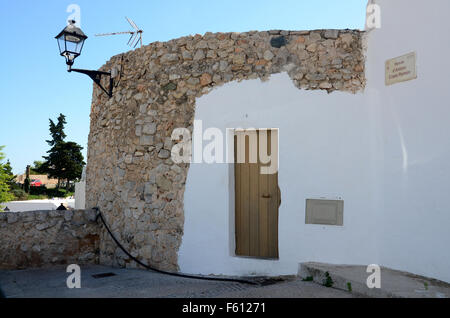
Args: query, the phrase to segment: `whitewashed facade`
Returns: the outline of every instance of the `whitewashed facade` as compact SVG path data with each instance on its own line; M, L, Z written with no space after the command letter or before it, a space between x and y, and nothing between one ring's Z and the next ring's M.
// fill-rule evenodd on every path
M218 127L226 134L226 128L279 128L280 171L279 178L282 200L279 212L279 260L265 260L236 257L234 253L234 185L232 164L190 164L184 197L185 225L178 260L181 272L200 274L263 275L296 274L300 262L314 261L341 264L377 264L450 282L450 210L447 202L450 191L450 95L448 75L450 70L450 43L448 39L450 28L447 17L450 11L450 2L443 0L424 1L392 0L370 1L380 7L381 27L366 31L366 87L362 93L332 92L298 90L286 73L272 75L269 81L251 80L228 83L197 99L195 119L202 120L203 128ZM310 198L344 199L344 226L305 225L305 201ZM385 64L387 60L412 52L416 54L417 78L391 85L385 84Z

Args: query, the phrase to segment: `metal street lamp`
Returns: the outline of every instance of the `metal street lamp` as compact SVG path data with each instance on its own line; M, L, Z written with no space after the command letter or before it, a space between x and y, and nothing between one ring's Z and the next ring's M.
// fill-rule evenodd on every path
M107 72L91 70L75 69L72 68L74 61L81 53L85 41L88 37L85 35L81 29L75 26L76 20L68 20L69 24L55 37L58 43L60 55L65 57L67 66L67 71L72 73L72 71L85 74L89 76L109 97L112 97L113 81L113 77L111 76L111 72ZM101 76L109 76L110 79L109 88L107 91L101 84Z
M80 55L85 41L88 37L83 33L81 29L75 26L75 20L69 20L69 24L55 37L57 40L60 52L60 55L66 57L66 63L68 66L68 70L70 70L70 66L73 65L74 59Z

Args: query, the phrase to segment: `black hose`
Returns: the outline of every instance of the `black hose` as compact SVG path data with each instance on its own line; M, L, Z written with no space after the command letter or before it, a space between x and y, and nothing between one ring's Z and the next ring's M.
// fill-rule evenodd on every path
M234 282L252 285L260 285L253 281L241 279L227 278L212 277L191 275L180 273L175 272L171 272L160 270L145 264L131 255L122 245L116 238L111 231L104 218L102 213L98 207L92 208L98 212L96 218L96 222L100 218L110 236L121 250L131 259L140 265L149 270L163 274L167 275L193 279L207 280L214 281L219 281Z

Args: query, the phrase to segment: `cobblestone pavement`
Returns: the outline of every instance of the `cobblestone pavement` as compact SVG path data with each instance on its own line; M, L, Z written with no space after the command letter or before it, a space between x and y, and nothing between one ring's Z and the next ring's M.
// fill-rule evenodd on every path
M102 266L87 266L81 268L81 289L68 289L65 282L70 273L66 273L66 267L47 269L35 269L7 271L0 271L0 287L6 297L75 297L98 298L121 297L154 298L164 297L177 298L255 298L266 297L295 298L299 297L312 298L318 297L335 298L344 298L353 297L350 293L326 287L310 282L304 282L297 278L266 286L256 286L232 282L210 281L192 279L169 276L144 270L130 269L120 269ZM114 273L114 276L95 278L91 275L103 273Z

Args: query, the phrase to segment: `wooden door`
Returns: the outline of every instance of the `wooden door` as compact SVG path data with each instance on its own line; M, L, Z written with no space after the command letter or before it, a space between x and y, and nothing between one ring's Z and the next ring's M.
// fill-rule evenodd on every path
M281 201L278 184L278 169L272 174L261 174L261 168L271 165L263 163L259 154L261 143L266 137L267 143L267 154L275 158L278 167L278 130L268 130L262 134L260 130L252 133L238 129L235 134L235 222L236 244L236 255L249 257L278 259L278 208ZM272 134L276 141L274 145L272 141Z

